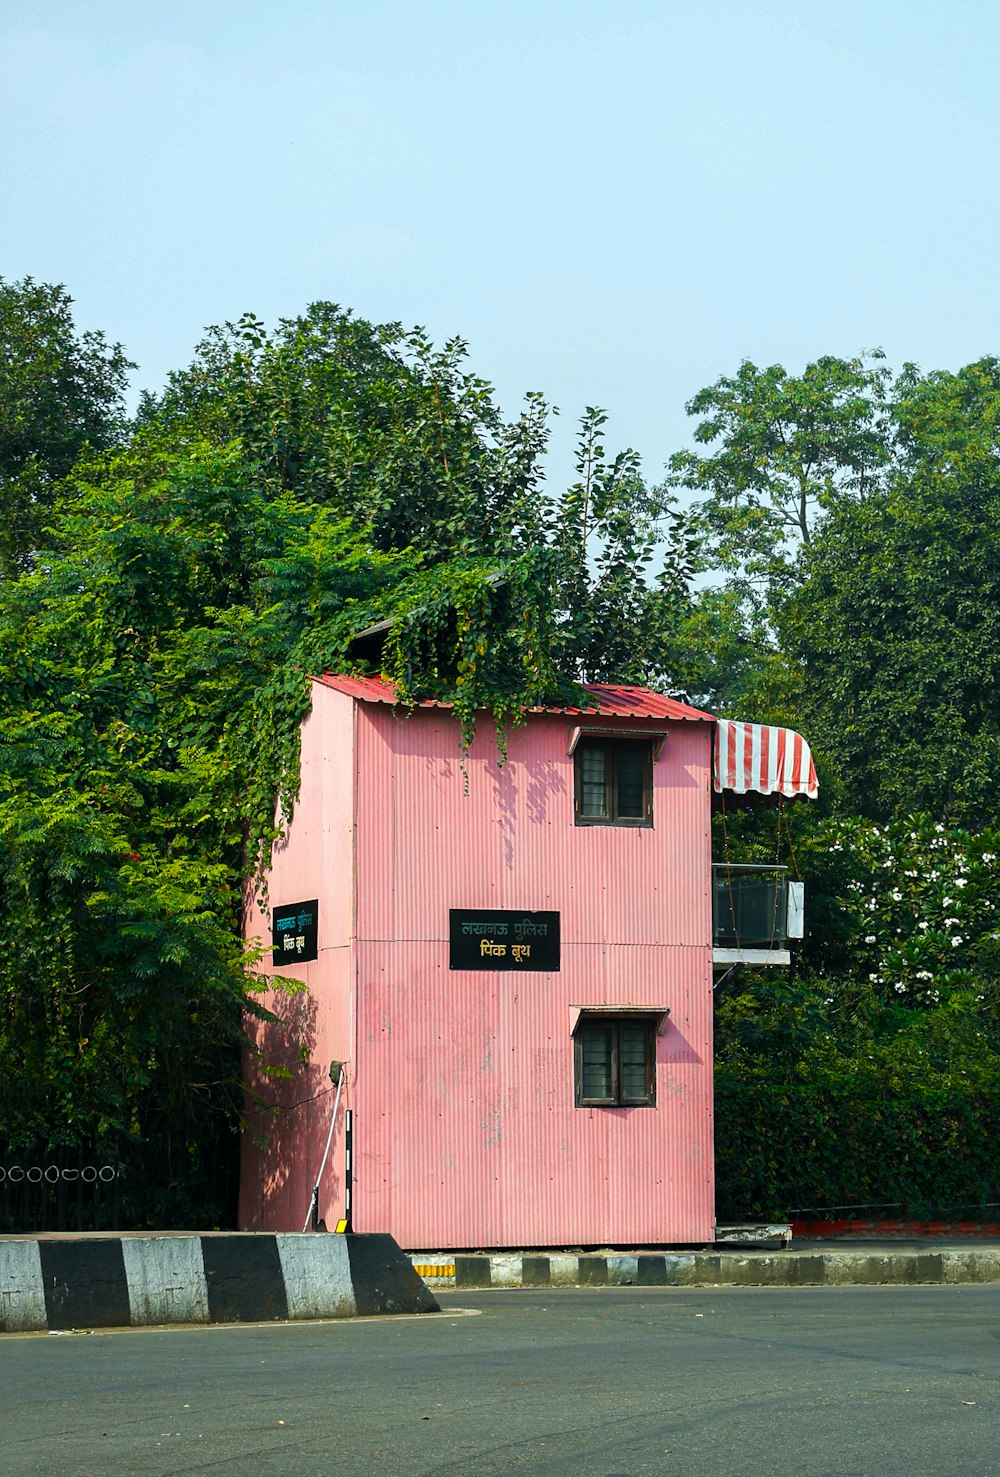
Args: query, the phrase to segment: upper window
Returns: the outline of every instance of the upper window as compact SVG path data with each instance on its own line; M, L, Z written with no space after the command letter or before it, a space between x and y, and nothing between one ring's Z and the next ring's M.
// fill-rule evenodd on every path
M655 1023L652 1017L635 1019L595 1016L579 1022L575 1034L575 1084L576 1106L655 1106Z
M652 826L652 742L648 740L633 740L606 738L580 740L574 752L575 768L575 816L577 824L598 824L622 826Z

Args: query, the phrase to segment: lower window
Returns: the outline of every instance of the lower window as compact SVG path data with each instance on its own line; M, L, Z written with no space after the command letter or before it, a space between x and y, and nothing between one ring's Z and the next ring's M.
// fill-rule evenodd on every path
M655 1102L655 1024L653 1019L590 1016L580 1021L575 1032L575 1106L653 1106Z

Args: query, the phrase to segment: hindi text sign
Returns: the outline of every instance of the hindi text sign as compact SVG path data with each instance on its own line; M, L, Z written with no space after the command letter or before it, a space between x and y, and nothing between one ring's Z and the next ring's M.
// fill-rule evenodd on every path
M449 916L450 969L456 970L558 971L560 967L560 914L554 911L534 912L487 909L475 910L451 909Z
M318 956L318 900L313 900L274 907L272 915L272 965L278 967L315 960Z

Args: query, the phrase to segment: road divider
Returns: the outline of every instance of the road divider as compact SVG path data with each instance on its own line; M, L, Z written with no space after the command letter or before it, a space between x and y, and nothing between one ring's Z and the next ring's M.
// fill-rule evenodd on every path
M851 1248L732 1252L539 1253L413 1254L412 1263L431 1288L444 1289L621 1286L683 1287L950 1284L1000 1282L1000 1247L968 1245L947 1247Z
M94 1234L0 1238L0 1333L90 1328L349 1317L438 1311L436 1300L391 1236L320 1233Z

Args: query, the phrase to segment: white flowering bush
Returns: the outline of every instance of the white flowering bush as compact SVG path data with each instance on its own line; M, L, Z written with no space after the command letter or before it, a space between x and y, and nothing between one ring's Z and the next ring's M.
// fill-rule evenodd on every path
M950 829L925 817L913 817L883 826L855 819L830 822L812 850L811 867L823 870L825 850L832 895L840 911L839 930L851 976L867 982L878 996L904 1006L934 1007L960 994L991 1009L995 1006L1000 968L1000 834Z
M816 818L805 814L787 829L783 861L806 882L807 937L788 971L747 971L727 982L716 997L715 1103L718 1210L727 1217L784 1216L847 1206L918 1219L940 1215L995 1220L1000 1196L1000 1163L995 1152L1000 1119L1000 832L966 832L920 816L884 826L856 819Z

